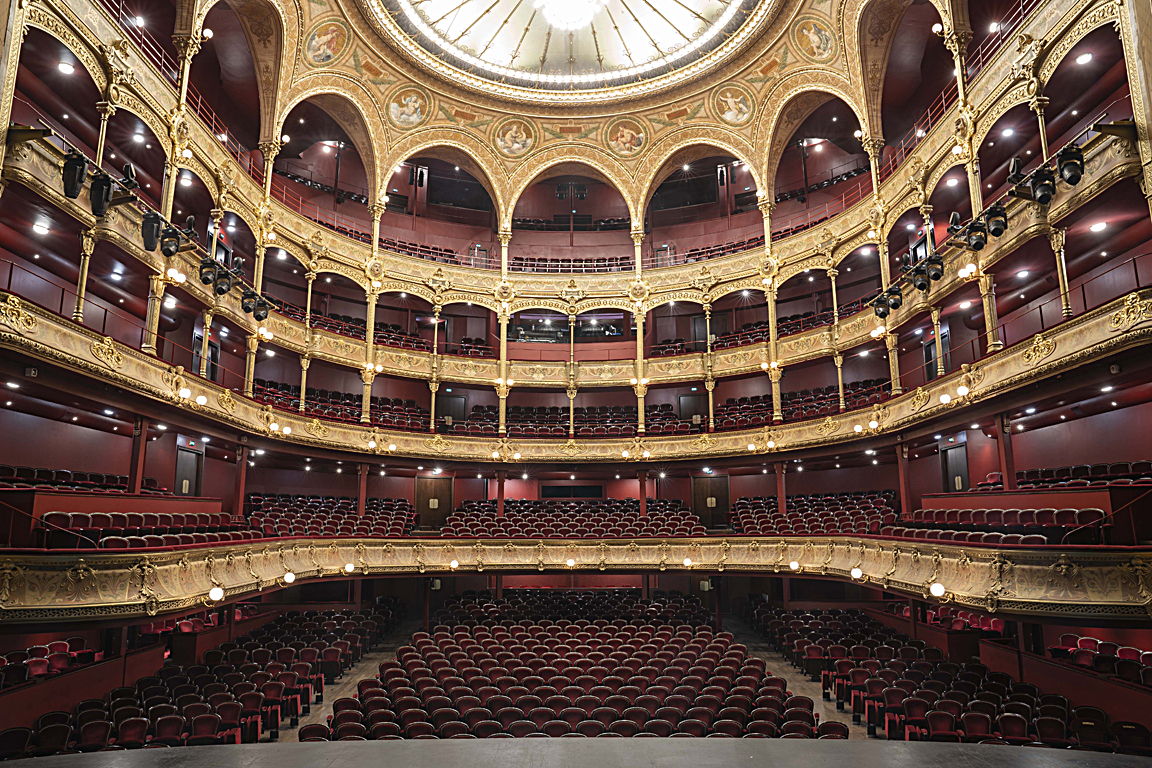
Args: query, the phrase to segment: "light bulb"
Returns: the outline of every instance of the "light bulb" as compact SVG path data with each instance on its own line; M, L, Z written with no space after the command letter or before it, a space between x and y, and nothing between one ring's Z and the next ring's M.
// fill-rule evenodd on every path
M568 567L574 567L576 563L574 559L570 558L568 559L567 559L566 563Z
M294 582L296 577L294 573L288 570L284 575L283 579L286 583L290 584Z
M943 597L946 591L944 585L939 582L934 582L929 588L930 594L935 597Z
M789 563L789 568L794 571L799 570L800 566L798 562L794 560Z
M345 573L352 573L355 569L355 565L350 562L345 564L344 569Z
M755 451L757 446L753 443L749 443L746 448L750 451Z
M196 397L195 401L198 405L202 406L207 404L208 398L204 395L200 395Z
M178 393L181 399L188 399L191 395L191 389L185 387L180 388Z
M269 429L274 432L279 430L279 426L278 422L273 421L269 426Z
M685 567L690 567L692 566L692 562L691 558L686 557L685 559L684 557L683 563Z
M962 385L957 388L957 394L962 397L967 395L970 391L967 386Z
M878 428L878 422L875 420L870 420L868 424L869 428L874 429Z
M459 564L457 560L454 559L450 561L449 566L452 570L458 568Z
M857 579L861 578L863 574L862 570L858 567L853 567L850 572L852 578Z
M394 444L389 444L388 449L390 451L395 451L397 448L396 444L392 443Z
M859 424L855 424L853 428L854 432L859 433L863 431L863 426Z
M211 601L217 602L223 599L224 595L224 590L218 586L214 586L209 591L208 596Z
M287 436L291 434L292 430L290 426L285 426L283 429L283 434Z
M942 404L947 404L951 401L951 396L946 393L940 395L939 399Z
M368 447L371 449L375 449L377 444L375 440L370 440L368 443Z

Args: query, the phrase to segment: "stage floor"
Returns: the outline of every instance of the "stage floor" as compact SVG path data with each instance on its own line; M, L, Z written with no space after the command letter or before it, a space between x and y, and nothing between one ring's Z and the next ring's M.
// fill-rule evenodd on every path
M1005 746L874 741L765 739L602 739L554 738L550 739L417 740L286 743L118 751L36 758L36 768L311 768L474 768L537 768L542 765L563 768L779 768L1015 768L1148 768L1148 758L1081 751Z

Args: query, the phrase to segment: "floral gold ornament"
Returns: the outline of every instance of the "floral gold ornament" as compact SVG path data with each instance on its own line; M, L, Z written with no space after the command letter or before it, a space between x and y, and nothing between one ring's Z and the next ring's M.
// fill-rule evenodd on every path
M1152 318L1152 300L1142 300L1138 294L1133 293L1126 297L1123 307L1112 315L1110 319L1110 326L1112 330L1119 332L1126 332L1138 324Z
M104 336L98 341L91 342L90 351L94 357L102 362L109 368L115 371L120 369L124 363L124 359L122 354L117 348L113 339L108 336Z
M1056 341L1045 338L1042 333L1037 333L1033 338L1032 343L1028 349L1022 354L1022 362L1027 366L1033 366L1038 365L1040 361L1051 355L1055 351L1056 345Z
M922 387L918 387L909 402L912 411L919 411L929 402L931 398L927 390Z
M221 409L230 414L234 413L237 407L236 402L233 397L230 390L225 389L217 394L217 402Z
M822 437L827 437L839 431L841 427L840 421L828 415L821 423L812 428L814 432Z
M313 418L309 423L305 425L304 430L315 437L324 438L330 434L331 430L328 426L324 424L317 418Z
M23 335L35 334L37 327L37 321L35 316L25 310L20 298L14 295L8 295L0 306L0 325L6 326Z

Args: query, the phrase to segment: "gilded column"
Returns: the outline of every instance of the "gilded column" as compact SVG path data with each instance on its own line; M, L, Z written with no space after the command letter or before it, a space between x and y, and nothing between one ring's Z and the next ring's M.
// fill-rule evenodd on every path
M429 432L435 433L437 431L436 426L436 398L440 382L436 379L431 379L428 383L430 391Z
M979 282L986 326L987 348L989 352L998 351L1004 346L999 337L998 321L996 304L995 287L992 274L980 274Z
M262 155L264 162L264 197L266 201L271 195L271 190L274 164L276 157L285 143L277 138L271 141L261 142L257 145Z
M765 259L771 258L771 214L776 206L775 200L768 198L763 198L758 203L758 207L762 214L765 248Z
M778 340L777 317L777 287L774 281L765 291L765 299L768 307L770 336L769 341L769 361L775 363L778 359Z
M574 401L578 391L577 384L577 369L574 357L574 341L576 321L576 315L573 313L568 316L570 335L570 356L568 368L566 373L567 383L566 393L569 400L569 438L573 439L575 434Z
M636 351L635 374L631 381L637 398L638 417L637 432L642 436L645 432L645 398L647 390L648 380L646 376L646 363L644 357L644 326L645 314L638 310L635 314L636 332Z
M862 145L869 157L870 163L870 173L873 186L873 195L879 205L879 192L880 184L879 171L882 158L882 152L885 145L885 140L881 137L866 137L861 140Z
M200 352L199 375L203 378L208 378L208 373L210 342L211 329L214 317L214 310L209 308L202 310L202 334Z
M189 83L192 60L196 54L200 51L202 39L200 35L189 35L181 34L172 36L173 45L176 49L180 59L180 70L178 80L179 99L178 104L182 107L186 101Z
M878 232L877 241L877 253L879 261L880 272L883 290L887 290L891 282L891 270L890 257L887 240Z
M837 295L836 280L839 271L834 268L828 268L826 272L831 284L831 289L833 316L834 324L838 326L839 322L838 301Z
M153 355L157 354L157 337L161 304L165 289L165 283L161 275L151 275L149 279L149 290L146 315L146 323L144 339L141 348L142 352Z
M310 355L306 354L300 357L301 376L300 381L300 394L298 410L301 414L305 411L306 403L307 375L311 359Z
M306 292L305 319L305 328L310 330L311 326L310 322L311 316L311 301L314 281L317 276L317 272L309 271L306 274L307 285Z
M175 188L178 182L179 168L173 155L165 158L164 167L164 174L161 205L161 216L167 221L171 221L174 203Z
M897 336L893 333L887 333L884 338L889 362L892 395L896 396L902 393L903 389L901 385L897 343L898 341Z
M941 378L945 373L944 357L940 323L941 311L938 307L931 307L931 315L935 344L936 366L936 376Z
M434 307L433 337L431 367L431 374L429 382L430 395L429 428L430 432L436 432L436 395L439 385L438 375L439 371L438 334L440 314L442 307L438 303Z
M512 235L512 231L499 231L498 236L501 248L500 255L500 266L502 279L506 279L509 271L509 246Z
M714 432L714 394L715 382L713 372L713 356L711 342L712 336L710 326L711 307L709 303L703 306L706 322L706 349L704 357L705 377L704 383L708 396L708 432Z
M13 101L11 97L14 93L20 55L26 32L26 17L34 7L32 3L10 2L4 5L4 14L0 19L0 37L3 47L0 51L0 93L5 94L5 98L0 99L0 126L8 126L11 121ZM9 144L0 140L0 163L4 158ZM0 183L0 194L2 194L7 181Z
M780 381L784 370L773 360L768 369L768 374L771 382L771 386L773 409L773 415L772 419L774 423L779 423L783 421Z
M82 230L80 235L81 243L81 258L74 307L71 319L78 323L83 323L85 294L91 256L94 251L96 240L93 230Z
M252 397L254 384L254 373L259 342L259 338L256 334L252 334L247 337L246 348L244 383L244 395L248 397Z
M631 238L634 244L634 267L637 280L642 279L642 244L646 233L642 231L631 231Z
M100 117L100 121L96 152L97 166L103 168L103 156L106 143L106 136L108 120L116 113L116 106L108 101L101 101L96 104L97 111Z
M837 371L839 402L839 411L842 412L846 411L846 404L842 368L844 358L841 353L837 352L834 356L834 361Z
M367 207L372 218L372 259L378 258L380 237L380 220L386 209L386 203L374 202Z
M1045 162L1049 159L1049 149L1044 116L1045 109L1050 100L1046 96L1037 95L1029 102L1029 106L1033 112L1037 115L1039 135L1041 144L1042 156L1042 161Z
M502 307L498 315L500 339L500 354L498 376L495 383L496 387L496 393L499 399L498 422L498 432L501 436L506 434L506 402L512 381L507 378L508 364L507 336L509 317L506 309ZM503 233L500 240L504 243ZM506 264L506 258L502 262Z
M363 383L360 422L369 424L371 416L371 402L372 384L376 375L374 370L365 369L361 371L361 378Z
M1069 281L1067 272L1065 252L1066 228L1049 228L1047 235L1055 257L1057 274L1059 286L1063 318L1071 317L1073 313L1070 301Z
M253 279L253 289L258 294L262 293L263 276L268 245L262 238L256 245Z
M379 294L372 290L366 291L367 310L365 340L365 367L374 369L376 360L374 334L375 336L375 327L376 305Z

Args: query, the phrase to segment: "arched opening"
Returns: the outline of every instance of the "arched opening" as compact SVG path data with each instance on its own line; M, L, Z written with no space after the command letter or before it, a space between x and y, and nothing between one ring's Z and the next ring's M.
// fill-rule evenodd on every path
M856 114L848 104L836 97L819 92L805 92L796 97L783 111L773 146L779 153L773 171L773 190L777 207L771 216L773 238L779 238L815 226L871 194L868 157L860 142L860 125ZM781 143L782 136L789 137Z
M437 147L422 152L385 171L386 211L381 221L382 245L387 249L407 255L445 263L484 268L499 268L500 247L495 235L498 217L490 181L476 162L463 152L452 147Z
M762 217L758 211L757 182L750 166L729 152L711 145L699 144L682 148L666 159L653 178L645 204L645 231L644 266L648 268L693 262L763 246ZM747 100L740 103L750 109Z
M509 268L516 271L537 272L607 272L632 269L633 244L629 234L631 223L628 206L622 193L599 171L577 162L567 162L550 167L535 178L516 200L512 215L513 236L509 249Z
M253 53L242 21L228 3L222 1L216 3L205 16L203 28L212 32L212 37L203 42L191 65L189 101L197 107L206 107L209 113L215 114L225 129L226 142L254 149L261 138L261 122L265 117L264 87L260 85ZM277 58L268 55L267 59L275 70L279 63ZM262 3L256 2L249 4L258 8Z

